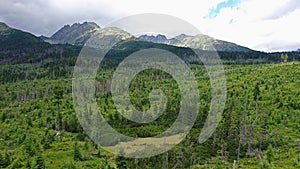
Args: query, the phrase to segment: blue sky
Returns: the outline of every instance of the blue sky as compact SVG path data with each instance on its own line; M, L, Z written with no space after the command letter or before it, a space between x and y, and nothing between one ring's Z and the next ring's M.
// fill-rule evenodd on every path
M234 8L238 9L239 8L238 6L242 0L228 0L223 2L222 2L218 4L217 4L215 8L211 9L208 15L204 16L205 20L207 18L211 19L216 17L219 13L220 14L221 9L226 8Z
M93 21L103 27L113 21L131 15L145 13L158 13L171 15L182 19L190 23L199 29L203 33L215 38L232 42L258 50L269 51L274 51L295 50L300 48L300 24L298 24L300 16L300 5L299 0L190 0L186 1L178 0L86 0L32 0L28 1L20 0L0 0L0 21L7 23L10 26L30 32L36 35L43 35L50 36L66 24L72 24L76 22ZM188 35L189 32L182 32Z

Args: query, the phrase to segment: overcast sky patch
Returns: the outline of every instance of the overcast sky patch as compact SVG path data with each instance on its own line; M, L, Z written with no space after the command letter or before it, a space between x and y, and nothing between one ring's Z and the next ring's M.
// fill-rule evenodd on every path
M274 51L274 47L260 47L264 44L271 44L272 41L276 42L276 50L284 50L292 48L299 44L300 40L300 36L299 32L300 28L298 21L300 17L300 5L299 0L202 0L177 1L171 0L153 0L149 1L133 0L34 0L26 1L24 0L0 0L0 21L7 23L9 26L26 31L30 32L38 36L43 35L50 36L66 24L81 23L85 21L90 21L95 22L102 27L118 19L135 14L148 13L157 13L166 14L180 18L190 23L199 29L203 33L215 38L232 42L258 50ZM190 32L182 32L188 34Z

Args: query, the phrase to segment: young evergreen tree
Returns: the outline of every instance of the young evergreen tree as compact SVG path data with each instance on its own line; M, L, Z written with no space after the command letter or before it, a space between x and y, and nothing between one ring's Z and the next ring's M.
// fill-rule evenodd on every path
M57 108L56 126L56 130L60 131L62 128L62 118L60 110L60 106L63 96L63 92L64 92L62 88L60 87L62 86L56 85L53 90L54 98L54 103L56 104Z
M270 164L274 161L275 153L274 155L274 150L271 144L270 143L267 149L266 156L267 154L267 160Z
M77 140L74 144L73 156L73 160L77 161L81 161L82 159L82 155L78 146Z
M35 163L35 167L33 168L40 169L45 169L45 165L44 160L40 154L36 156Z
M10 159L8 154L6 152L4 156L0 153L0 167L6 168L10 163Z
M118 169L127 169L127 163L125 157L122 156L125 154L124 149L121 149L119 153L119 155L116 159L116 162Z

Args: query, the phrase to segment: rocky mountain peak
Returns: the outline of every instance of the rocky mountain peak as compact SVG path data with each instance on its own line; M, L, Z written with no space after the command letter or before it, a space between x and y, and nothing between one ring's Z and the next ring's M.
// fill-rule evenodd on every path
M0 22L0 31L6 30L10 29L10 27L4 23L2 22Z
M65 43L72 44L79 44L81 45L85 43L87 39L89 39L92 34L98 30L102 29L96 23L92 22L84 22L82 23L75 23L70 26L71 25L66 25L64 26L55 33L48 39L46 39L47 42L54 43L67 44Z

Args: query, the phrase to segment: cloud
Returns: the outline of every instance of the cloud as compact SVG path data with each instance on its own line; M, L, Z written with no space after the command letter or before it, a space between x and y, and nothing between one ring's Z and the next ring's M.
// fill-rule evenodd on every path
M203 27L203 32L217 38L237 43L251 48L257 50L269 51L290 50L300 43L300 34L298 33L300 29L300 25L296 23L300 16L300 10L292 7L290 10L286 10L273 19L266 19L266 16L272 16L272 14L280 9L287 4L287 0L279 0L275 1L267 0L262 1L260 0L247 0L241 2L237 8L228 7L226 8L222 8L219 13L215 18L204 18L201 20Z
M51 35L65 24L72 24L76 22L93 21L103 26L123 17L135 14L146 13L159 13L171 15L182 19L192 24L202 32L216 38L233 42L258 50L263 50L272 51L275 49L266 44L273 44L270 42L276 42L275 46L280 50L284 50L291 46L300 42L300 33L299 35L300 25L296 23L300 17L299 0L209 0L191 0L187 1L159 0L144 1L138 0L46 0L33 0L29 1L19 0L0 0L0 21L6 22L9 25L16 28L31 32L37 35Z
M113 19L122 15L122 13L116 10L108 3L96 0L78 1L80 0L33 0L29 1L17 0L0 0L0 21L6 22L8 25L27 31L31 32L37 35L43 34L48 36L52 34L64 25L67 24L72 24L76 22L91 21L95 21L101 24L105 24L109 22Z
M31 32L37 35L51 35L65 24L72 24L75 22L94 21L100 25L100 26L105 25L115 20L129 15L143 13L160 13L167 14L179 17L192 23L194 23L207 12L211 8L223 0L212 0L208 2L205 0L192 0L187 2L168 0L161 1L161 0L144 1L136 0L84 0L86 1L78 0L33 0L29 1L19 0L0 0L0 21L5 22L9 25L23 30Z
M291 13L300 8L300 5L299 0L290 0L283 5L277 9L272 13L268 16L264 18L266 19L278 19L287 15Z
M285 51L295 51L300 48L300 42L289 42L282 40L284 41L272 41L257 45L257 46L254 47L257 48L258 48L264 51L280 52Z

